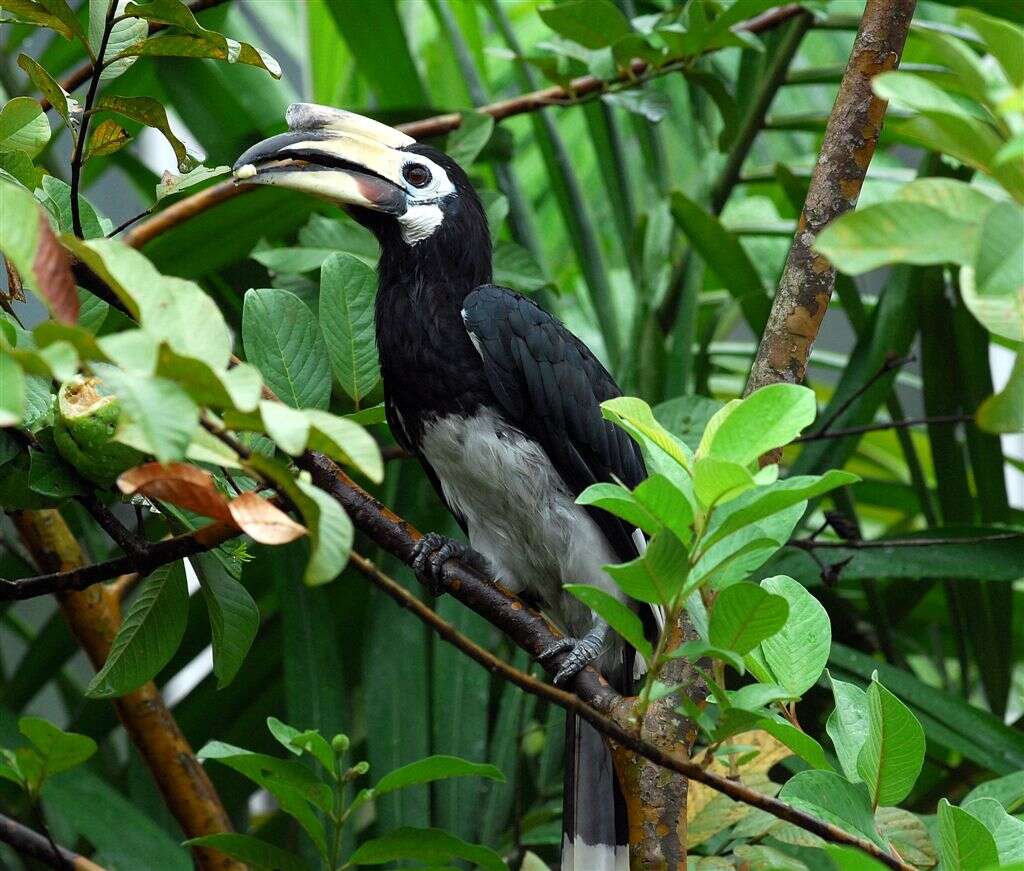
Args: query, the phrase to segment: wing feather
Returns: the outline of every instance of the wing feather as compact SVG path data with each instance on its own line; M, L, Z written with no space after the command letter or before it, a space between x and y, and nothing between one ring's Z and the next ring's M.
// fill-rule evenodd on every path
M482 359L487 380L509 421L539 442L575 497L592 483L617 480L633 488L646 476L639 449L625 433L601 417L600 403L622 394L612 377L590 350L561 323L530 300L506 288L485 284L466 296L462 318ZM638 555L632 528L600 509L590 511L621 560L631 559Z

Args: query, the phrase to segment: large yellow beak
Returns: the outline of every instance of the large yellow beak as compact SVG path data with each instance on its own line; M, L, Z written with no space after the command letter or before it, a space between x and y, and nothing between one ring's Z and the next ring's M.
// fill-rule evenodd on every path
M238 160L233 169L237 182L278 186L311 194L342 205L361 206L394 215L403 215L408 206L402 173L403 157L399 149L415 143L414 139L384 124L353 113L312 104L298 103L289 107L286 117L289 132L271 137L250 148Z

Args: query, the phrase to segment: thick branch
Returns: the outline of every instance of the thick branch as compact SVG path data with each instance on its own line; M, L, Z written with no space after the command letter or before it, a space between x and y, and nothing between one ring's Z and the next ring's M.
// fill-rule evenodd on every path
M53 846L47 837L5 815L0 814L0 840L14 849L19 855L31 858L57 871L107 871L103 867L80 855L66 848L58 846L57 851L59 855L55 855Z
M147 765L168 808L177 820L187 838L232 831L231 822L209 778L164 702L155 684L150 681L134 691L113 701L119 717L129 737ZM63 593L58 600L73 633L97 670L102 666L109 654L112 641L121 625L120 595L118 590L94 583L87 591ZM82 566L85 557L59 511L49 510L18 512L14 519L23 540L41 569L72 569ZM216 851L197 847L195 854L200 871L245 871L244 865Z
M688 57L669 61L656 69L641 60L634 60L627 71L612 79L604 79L591 75L573 79L568 88L553 86L479 107L477 111L491 115L496 121L522 114L533 112L549 106L569 106L591 98L611 88L637 85L647 80L677 71L692 59ZM123 241L139 249L159 235L227 200L255 190L256 186L239 186L230 181L217 184L181 200L124 234ZM396 126L400 130L419 139L443 135L459 127L462 117L460 113L447 113ZM752 33L761 33L778 26L801 13L801 7L795 4L785 4L737 25L737 29Z
M632 700L620 697L605 713L586 703L579 696L539 680L515 668L460 633L424 603L362 556L354 553L351 561L360 571L402 607L410 611L440 636L482 666L525 691L578 715L616 744L653 762L663 768L704 784L736 800L765 811L815 834L830 842L856 847L897 871L911 871L912 867L865 839L860 838L730 778L719 775L684 757L669 753L638 736L632 710Z
M826 259L811 250L819 232L833 220L855 206L882 127L886 103L874 95L870 83L874 76L897 67L907 36L916 0L868 0L851 54L826 130L799 223L773 304L768 324L761 340L746 390L747 394L762 386L778 382L799 383L803 380L811 347L818 333L833 290L836 272Z

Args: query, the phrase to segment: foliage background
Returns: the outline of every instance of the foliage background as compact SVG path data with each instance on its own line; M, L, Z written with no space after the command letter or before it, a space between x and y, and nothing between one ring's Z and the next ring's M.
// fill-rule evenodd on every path
M698 77L673 75L651 82L632 105L660 121L602 102L508 119L490 140L472 168L480 189L519 191L508 219L495 229L507 269L612 365L624 388L655 405L691 394L724 399L740 394L756 343L735 299L738 287L776 285L862 2L836 0L812 5L834 25L815 27L802 39L722 215L727 246L716 223L673 221L670 193L679 190L705 210L737 139ZM562 715L491 679L350 572L329 586L310 590L295 582L304 565L300 547L255 549L242 577L262 612L260 635L237 679L219 691L210 672L204 609L192 607L184 644L158 679L182 728L196 748L213 738L273 753L263 722L270 714L328 735L345 730L378 773L434 752L492 761L509 777L502 786L467 780L404 791L379 802L369 828L432 824L497 847L528 846L547 856L557 842ZM251 143L281 130L286 106L301 99L353 109L396 124L540 87L544 63L522 65L515 52L571 63L532 2L451 0L237 0L202 14L205 25L269 49L285 68L280 82L244 66L168 59L139 63L118 81L118 94L154 96L172 112L172 127L213 165L229 164ZM827 585L808 555L788 551L759 572L766 577L785 570L811 587L831 613L834 635L833 674L863 684L874 668L924 722L929 760L907 806L930 814L939 795L961 796L976 782L1024 768L1022 637L1014 622L1024 590L1004 573L952 609L947 591L993 567L982 549L948 548L948 575L934 579L934 554L924 552L880 561ZM81 696L91 671L49 600L6 607L0 617L0 743L14 743L16 713L37 712L100 741L104 751L86 770L68 775L50 803L55 827L92 842L113 867L190 867L178 833L106 702ZM966 525L1024 521L1020 440L975 439L963 427L822 441L789 451L786 462L820 470L842 465L865 478L840 496L835 507L857 518L864 538L906 534L945 522ZM914 301L887 323L861 322L848 306L859 298L867 313L900 282L921 283L924 270L901 267L842 282L812 358L808 381L827 410L867 380L854 348L889 343L898 333L917 359L901 368L892 391L907 418L954 407L968 412L1008 376L1010 358L958 306L926 309ZM163 272L199 280L240 332L242 295L249 287L282 287L317 309L317 252L324 240L362 250L350 223L332 209L292 194L262 190L215 209L159 238L144 250ZM158 133L130 128L138 144L86 169L87 195L116 225L148 206L160 173L175 163ZM697 62L695 70L728 89L727 109L743 126L791 32L784 28L763 36L764 49L730 47ZM3 27L0 83L7 96L29 92L13 59L24 50L56 74L81 62L78 48L27 28ZM380 491L383 501L424 529L453 530L416 465L395 460ZM860 207L885 199L923 167L942 168L925 153L887 132L871 166ZM527 666L483 621L448 599L436 607L463 632ZM246 781L224 770L216 782L237 821L254 811ZM805 729L820 735L831 702L824 686L809 693L799 712ZM690 401L663 409L664 416L697 431L715 405ZM954 7L921 1L916 20L954 25ZM903 64L934 64L927 41L912 33ZM3 549L0 576L31 575L13 547ZM65 173L66 133L48 146L53 173ZM842 419L849 426L874 420L881 398ZM664 4L621 0L628 15L657 11ZM418 591L403 567L383 557L380 564ZM336 385L333 408L351 411L352 403ZM87 547L100 560L109 544L94 535ZM0 783L0 803L16 801L14 790ZM803 521L808 532L823 522L816 511ZM924 479L915 481L908 456L917 458ZM921 351L918 321L933 345ZM664 300L678 295L676 318ZM578 71L598 65L589 55Z

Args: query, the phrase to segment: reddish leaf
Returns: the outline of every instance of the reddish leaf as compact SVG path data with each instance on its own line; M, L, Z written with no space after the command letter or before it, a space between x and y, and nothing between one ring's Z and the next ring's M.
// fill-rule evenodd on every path
M231 516L238 527L260 544L279 545L288 543L306 534L307 530L271 503L254 492L246 492L231 501L229 505Z
M39 293L43 296L55 318L59 321L73 325L77 320L79 309L79 300L67 253L57 240L45 215L41 213L39 217L40 224L38 244L33 268Z
M151 462L126 471L118 479L117 483L120 490L127 495L138 494L154 499L162 500L202 515L236 526L226 498L216 489L212 476L200 468L184 463L173 463L165 465L155 462Z

